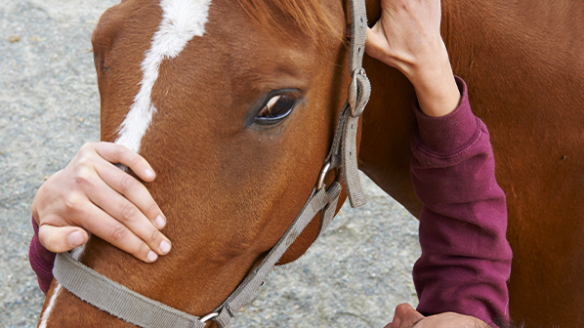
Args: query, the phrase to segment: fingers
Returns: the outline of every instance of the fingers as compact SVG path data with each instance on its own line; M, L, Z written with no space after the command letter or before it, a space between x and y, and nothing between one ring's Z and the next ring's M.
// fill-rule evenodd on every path
M46 248L54 252L66 252L88 241L88 232L92 233L119 248L146 262L154 262L159 255L167 254L171 247L169 240L158 231L166 225L166 219L148 191L139 180L117 168L112 163L120 163L130 168L143 180L152 181L155 177L153 170L144 158L122 146L103 142L85 144L65 169L53 175L38 191L33 202L33 212L41 227L39 237Z
M89 206L80 221L84 228L104 240L116 247L132 255L138 259L148 263L156 261L158 256L147 244L125 225L113 218L101 209L94 205L89 208ZM162 240L161 235L158 231L157 239ZM132 228L136 229L135 225L131 224ZM151 240L153 237L145 238ZM159 250L159 247L154 248Z
M118 193L124 195L126 199L135 205L158 229L162 229L166 223L166 218L144 185L130 175L107 162L103 161L95 164L96 171L101 179L110 187Z
M387 43L385 36L379 34L384 32L381 28L381 32L377 27L377 23L373 28L368 28L367 31L366 41L365 48L367 54L372 57L379 60L384 62L384 53L382 50L384 43Z
M84 244L88 239L88 233L81 228L68 226L66 227L57 227L49 225L43 225L39 227L39 240L45 248L54 253L59 253L66 252Z
M117 145L112 143L101 142L99 143L91 144L99 155L108 161L115 164L120 163L131 169L134 172L143 180L149 182L155 180L155 173L147 161L143 157L121 145Z
M148 244L148 247L160 255L163 255L169 252L171 243L153 224L153 222L160 211L144 186L132 177L112 166L110 171L118 171L122 179L127 180L127 186L124 195L129 194L129 198L124 197L106 184L108 181L104 179L104 181L99 180L95 182L95 188L88 192L89 199L103 211L127 228L129 232ZM149 211L154 219L152 221L144 214ZM140 204L148 209L148 211L143 211L139 208ZM149 205L145 205L148 201L140 199L140 197L150 199ZM125 241L121 240L117 243L122 243ZM110 242L114 243L115 239Z
M367 33L365 48L366 53L371 57L380 61L403 72L405 68L403 63L395 58L395 49L391 48L387 37L381 21L378 21L372 28L368 28Z

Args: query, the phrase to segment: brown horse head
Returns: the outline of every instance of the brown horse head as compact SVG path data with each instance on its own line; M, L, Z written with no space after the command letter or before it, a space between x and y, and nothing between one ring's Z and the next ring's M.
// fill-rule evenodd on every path
M349 82L347 53L344 42L345 15L342 1L299 0L295 1L240 0L216 1L163 0L159 1L128 0L108 10L102 17L92 37L101 101L101 140L119 143L138 152L147 159L157 173L156 181L146 185L167 217L168 223L163 232L173 242L173 250L153 264L142 263L95 237L86 246L80 261L113 280L145 296L194 315L205 315L220 305L246 275L273 246L298 214L314 186L331 143L337 117ZM46 327L84 327L123 326L128 324L92 307L61 288L54 282L45 304ZM300 256L315 239L319 220L314 221L282 259L283 264Z

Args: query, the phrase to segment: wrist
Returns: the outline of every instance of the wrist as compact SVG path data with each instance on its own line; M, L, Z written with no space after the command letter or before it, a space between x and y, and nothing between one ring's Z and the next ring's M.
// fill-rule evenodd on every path
M434 117L439 117L447 115L452 112L458 107L461 97L460 92L457 85L446 53L444 51L444 55L429 64L419 65L407 76L415 88L420 108L424 114Z

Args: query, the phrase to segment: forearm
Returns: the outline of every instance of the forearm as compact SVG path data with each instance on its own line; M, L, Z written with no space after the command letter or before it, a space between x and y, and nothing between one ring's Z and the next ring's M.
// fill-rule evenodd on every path
M412 153L411 174L416 192L424 207L420 220L420 242L423 254L414 267L414 280L420 301L418 311L427 314L432 314L450 311L474 316L490 324L497 316L508 320L508 295L506 282L510 274L511 250L506 239L507 218L505 196L494 177L494 159L486 126L472 114L464 84L460 79L459 84L464 90L460 105L452 114L438 118L429 117L418 111L419 132L412 141Z

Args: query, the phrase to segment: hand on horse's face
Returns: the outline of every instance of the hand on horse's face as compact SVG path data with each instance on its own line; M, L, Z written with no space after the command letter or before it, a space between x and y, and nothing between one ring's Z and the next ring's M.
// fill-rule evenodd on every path
M393 322L385 326L385 328L450 328L454 327L467 328L489 328L490 326L480 319L470 316L449 312L439 314L426 317L414 309L407 303L404 303L397 306L395 312Z
M33 201L32 209L34 217L39 226L39 239L42 245L49 250L56 253L66 252L88 241L88 231L145 262L154 262L159 255L167 254L170 249L170 241L157 229L162 229L166 223L166 219L148 191L138 180L111 163L120 163L129 168L145 181L154 181L155 174L145 159L124 147L110 143L86 143L67 167L51 176L38 190Z
M381 0L382 13L380 18L367 34L366 51L368 55L380 61L401 71L410 81L414 85L421 109L427 115L437 117L444 116L455 110L460 100L460 95L454 79L446 48L440 33L441 7L440 0L421 0L417 1L397 0Z

